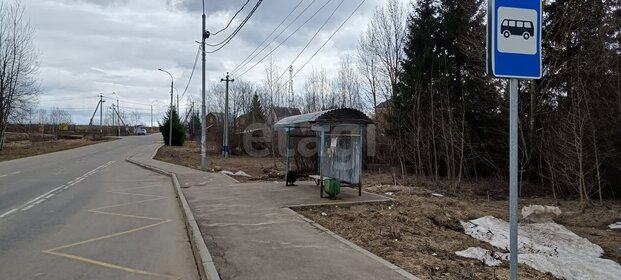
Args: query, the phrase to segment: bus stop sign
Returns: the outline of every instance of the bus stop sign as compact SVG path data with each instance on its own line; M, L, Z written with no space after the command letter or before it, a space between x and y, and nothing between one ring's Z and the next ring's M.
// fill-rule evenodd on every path
M487 56L488 73L495 77L504 78L533 79L540 79L542 74L541 43L541 0L488 0Z

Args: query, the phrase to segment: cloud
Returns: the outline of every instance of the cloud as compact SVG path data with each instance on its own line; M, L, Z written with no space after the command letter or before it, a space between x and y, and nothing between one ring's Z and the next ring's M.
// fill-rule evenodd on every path
M182 93L189 79L198 49L196 40L200 40L202 4L200 0L118 0L110 1L88 0L24 0L25 11L35 30L34 42L40 54L41 107L76 108L73 121L86 124L90 116L97 103L99 92L112 99L112 92L117 92L125 108L145 112L143 122L149 123L150 103L156 104L156 114L161 115L169 101L169 77L156 69L163 68L173 73L176 88ZM242 69L247 69L286 38L292 36L269 57L240 78L259 83L264 79L266 65L271 58L283 72L333 11L333 16L294 65L296 69L309 58L330 35L350 14L360 2L347 0L336 10L339 0L298 1L294 0L265 0L248 23L226 47L216 53L206 55L206 76L209 83L218 83L225 72L230 71L252 52L283 20L300 3L298 7L276 33L292 22L291 26L254 61ZM337 71L339 57L346 53L354 53L358 39L376 6L383 4L382 0L368 0L322 51L296 78L295 83L300 86L312 68L325 67L329 73ZM213 32L224 27L233 14L244 4L245 0L206 1L207 29ZM252 0L226 31L208 39L208 43L219 43L234 30L256 2ZM200 97L200 58L192 82L188 87L188 96Z

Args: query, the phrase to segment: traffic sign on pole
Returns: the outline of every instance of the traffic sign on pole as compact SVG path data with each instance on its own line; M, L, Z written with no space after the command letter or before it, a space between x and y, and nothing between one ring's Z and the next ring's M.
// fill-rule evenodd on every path
M518 135L518 108L519 102L518 87L518 79L540 79L542 74L541 39L541 19L542 7L541 0L488 0L487 56L488 74L494 77L510 79L509 142L509 240L509 246L510 280L517 280L518 256Z
M541 0L488 0L488 6L487 55L488 73L495 77L504 78L531 79L541 79L542 71L541 44L541 16L542 8Z

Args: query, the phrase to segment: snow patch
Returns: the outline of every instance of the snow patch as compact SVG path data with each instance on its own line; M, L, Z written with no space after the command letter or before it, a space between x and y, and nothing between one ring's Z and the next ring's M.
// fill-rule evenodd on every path
M248 174L241 170L235 173L231 172L232 171L222 170L224 171L220 171L219 173L231 176L239 176L248 177L252 177L252 176Z
M566 279L616 279L621 273L621 265L611 260L599 258L604 251L601 247L592 243L586 239L578 236L561 225L551 222L543 223L525 224L519 225L518 251L518 261L528 265L539 271L552 273L556 277ZM503 220L490 216L481 218L461 223L465 230L465 233L475 238L489 243L495 247L508 251L509 243L509 224ZM481 253L478 249L476 253Z
M615 222L617 223L610 224L608 227L611 229L621 229L621 222Z
M495 257L491 255L494 254L490 251L479 247L469 247L468 249L461 251L454 252L459 256L476 259L479 260L488 266L498 266L503 263ZM506 254L500 252L506 259Z
M439 197L444 197L444 195L437 193L431 193L432 196Z

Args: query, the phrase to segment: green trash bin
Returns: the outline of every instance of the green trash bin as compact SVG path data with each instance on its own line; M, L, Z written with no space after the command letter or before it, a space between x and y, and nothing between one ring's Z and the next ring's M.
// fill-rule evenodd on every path
M330 197L334 197L340 193L340 181L335 179L328 179L324 180L324 190Z

